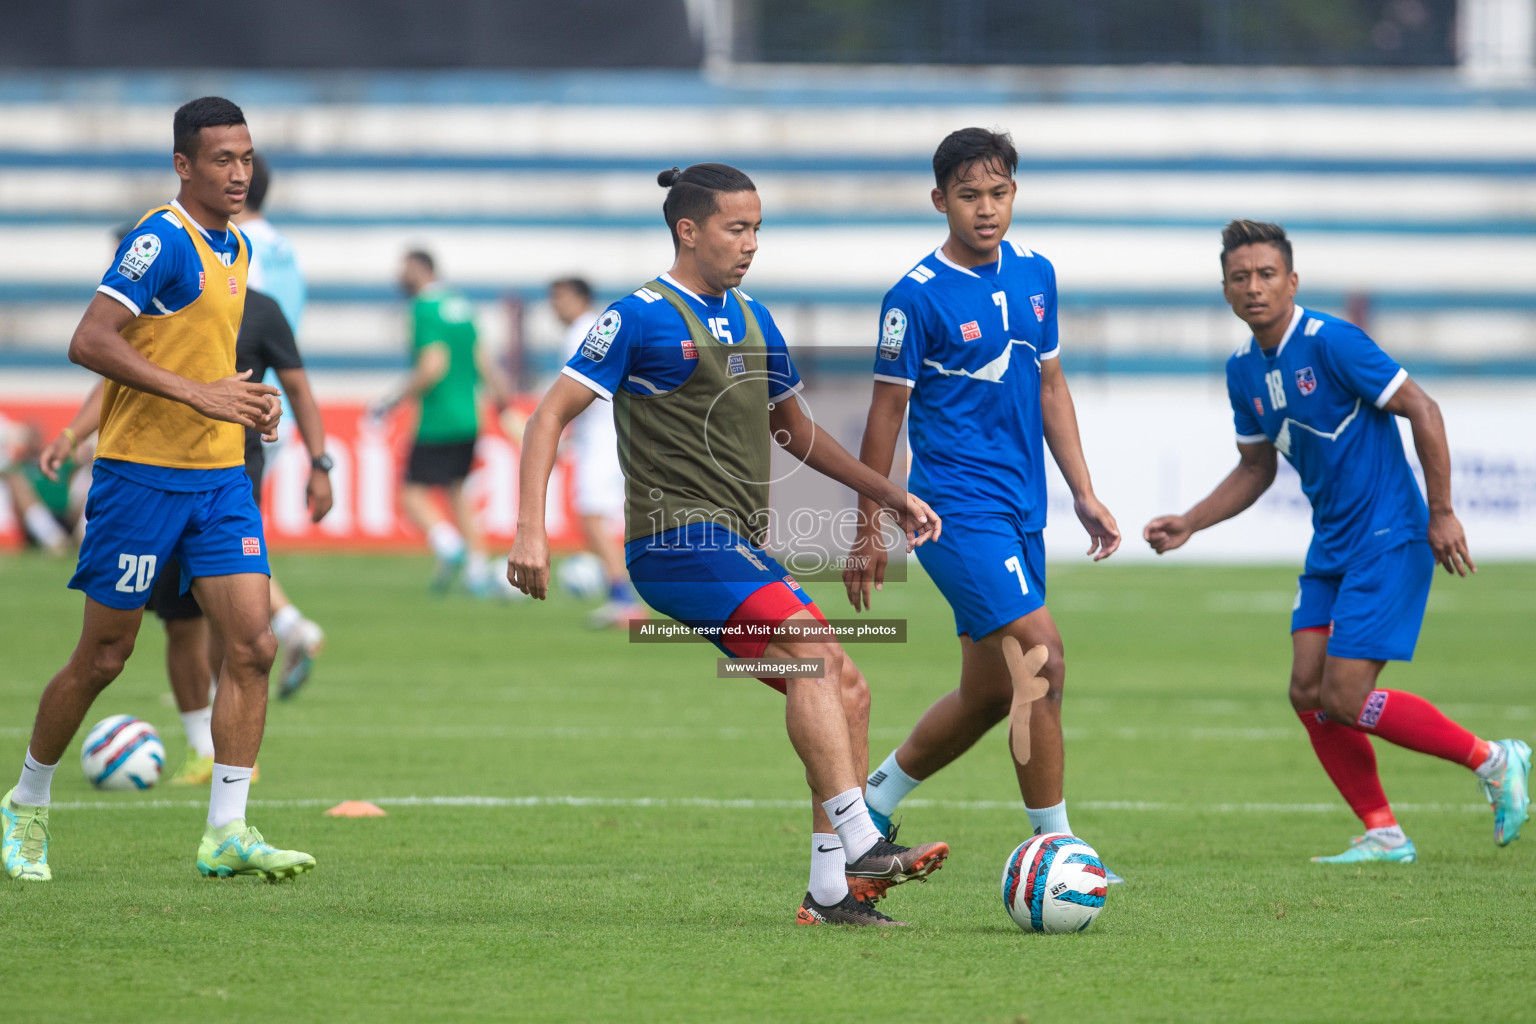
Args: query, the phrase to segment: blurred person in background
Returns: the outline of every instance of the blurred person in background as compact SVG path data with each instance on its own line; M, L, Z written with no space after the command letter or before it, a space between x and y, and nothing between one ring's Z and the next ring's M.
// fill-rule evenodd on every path
M90 479L89 459L83 465L71 457L51 473L45 473L37 464L43 450L42 430L34 423L24 423L10 430L0 454L0 479L8 488L14 513L23 526L28 541L54 555L66 554L72 533L78 538L84 528L83 506Z
M618 456L618 441L612 415L594 406L577 417L572 425L570 439L576 464L574 504L587 549L602 561L609 585L607 602L591 614L588 621L594 629L626 624L629 619L646 617L646 611L629 583L621 540L624 511L624 479ZM552 281L548 291L552 310L566 329L563 349L568 357L578 351L597 317L589 283L578 276Z
M369 414L380 419L405 400L419 403L419 415L400 500L403 511L425 535L437 562L429 586L436 593L446 592L462 571L464 587L477 596L495 596L499 588L484 552L483 540L464 486L473 464L479 429L478 396L482 383L490 388L498 410L505 409L510 395L501 373L488 361L479 345L473 304L459 291L448 288L437 279L435 260L429 252L415 249L404 256L399 285L411 299L410 318L412 372L396 390L370 405ZM443 515L432 499L434 490L445 493L452 519Z

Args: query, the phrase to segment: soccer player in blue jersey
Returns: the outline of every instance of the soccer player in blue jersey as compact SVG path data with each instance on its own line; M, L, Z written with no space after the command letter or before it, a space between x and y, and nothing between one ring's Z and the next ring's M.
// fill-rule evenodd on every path
M908 848L886 841L867 814L861 782L867 764L868 687L851 660L820 624L826 620L792 576L765 551L771 440L813 468L853 488L900 521L911 545L941 535L940 523L928 506L863 465L811 422L795 396L802 384L769 310L738 289L756 254L762 210L754 184L742 171L720 163L664 171L657 179L668 191L663 210L677 254L671 271L605 309L528 422L523 441L518 527L508 566L508 582L538 599L547 595L550 559L544 517L548 481L561 431L597 398L612 400L626 485L626 558L632 584L648 605L702 633L733 657L822 660L825 675L763 679L786 695L787 730L814 793L811 880L796 917L798 924L893 925L873 904L889 886L933 872L949 852L942 842ZM784 627L800 636L763 634Z
M1114 518L1095 495L1080 443L1074 406L1060 366L1055 271L1048 259L1007 238L1016 190L1017 153L1009 135L969 127L950 134L935 151L932 202L948 219L949 234L943 245L920 260L887 294L882 308L873 397L861 449L861 461L883 475L889 473L905 415L913 457L907 486L946 519L943 535L918 550L919 560L953 608L962 656L960 684L929 708L906 741L867 779L867 798L873 817L888 836L896 805L921 782L951 762L1009 714L1015 701L1015 673L1008 664L1008 644L1046 648L1046 697L1034 702L1028 725L1028 763L1014 765L1034 832L1070 832L1063 792L1064 755L1060 709L1064 680L1062 640L1045 602L1046 445L1063 473L1096 561L1114 553L1121 540ZM860 532L843 574L854 609L866 608L885 577L886 555L863 503Z
M1342 854L1312 858L1322 863L1413 862L1417 851L1396 820L1379 779L1370 735L1463 765L1475 772L1494 813L1494 840L1500 847L1515 840L1528 814L1529 745L1519 739L1489 741L1476 737L1417 694L1378 687L1384 663L1413 657L1436 563L1463 576L1476 571L1451 501L1449 448L1438 405L1356 325L1294 303L1298 285L1291 243L1279 225L1241 220L1229 223L1223 232L1221 258L1225 299L1253 333L1227 361L1227 383L1241 462L1213 492L1183 515L1157 517L1145 526L1143 536L1159 555L1180 547L1196 532L1237 515L1256 501L1275 479L1278 451L1294 466L1313 509L1313 534L1292 615L1293 661L1289 697L1325 770L1366 829ZM1428 503L1416 484L1396 421L1407 419L1424 472Z
M253 148L242 110L224 98L207 97L187 103L175 112L173 164L182 184L176 200L150 211L126 237L70 342L70 359L107 378L87 514L89 521L71 587L84 592L84 617L78 646L43 692L19 782L0 802L0 854L10 878L47 881L51 777L97 695L118 676L134 646L146 601L171 556L224 642L225 657L212 722L215 756L209 811L195 866L208 877L255 874L274 881L312 869L316 861L306 853L276 849L245 821L248 790L264 726L268 679L276 645L268 621L269 568L262 524L244 468L244 427L274 436L280 412L275 389L235 372L236 340L245 305L249 245L229 219L244 206Z

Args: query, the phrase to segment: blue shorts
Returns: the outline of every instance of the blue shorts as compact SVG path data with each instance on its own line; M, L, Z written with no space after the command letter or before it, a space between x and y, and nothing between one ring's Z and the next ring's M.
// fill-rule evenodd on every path
M1372 560L1349 568L1341 575L1301 575L1292 616L1292 632L1331 626L1328 655L1344 658L1411 661L1421 627L1436 562L1429 545L1420 539L1389 550Z
M253 498L251 482L242 467L233 467L217 476L213 488L200 491L168 491L146 486L119 475L97 462L85 508L87 523L76 571L68 585L106 606L123 610L143 607L150 597L160 570L172 556L180 566L182 591L186 590L192 578L250 573L270 574L260 513Z
M655 610L692 628L700 630L728 654L736 654L719 641L720 630L749 599L756 597L754 617L775 618L770 608L793 612L797 606L815 608L810 598L787 570L760 548L730 530L704 523L696 523L647 540L631 542L627 547L629 579L640 597ZM768 587L777 599L759 596Z
M998 629L1045 606L1045 554L1042 531L1025 531L1014 516L992 513L961 513L944 516L941 537L916 548L917 558L954 610L957 633L977 641Z

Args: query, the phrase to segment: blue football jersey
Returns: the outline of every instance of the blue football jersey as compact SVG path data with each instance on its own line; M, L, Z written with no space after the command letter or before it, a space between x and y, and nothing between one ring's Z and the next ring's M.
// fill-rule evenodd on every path
M1296 470L1313 509L1313 537L1306 560L1307 572L1330 576L1399 545L1427 538L1428 508L1408 463L1395 416L1382 410L1408 377L1406 372L1357 327L1343 320L1297 306L1285 336L1272 352L1266 353L1251 337L1227 362L1228 389L1239 443L1271 442Z
M562 371L609 401L620 387L634 394L664 394L684 384L697 364L697 354L683 318L672 305L647 286L611 304L598 318ZM699 296L664 275L660 279L686 300L713 336L726 345L741 343L746 331L745 319L735 296ZM783 337L765 306L736 289L752 311L765 338L770 398L801 390L802 382L792 363Z
M874 379L911 387L908 432L913 458L907 487L942 515L967 511L1000 511L1018 516L1025 531L1044 528L1047 513L1045 457L1040 399L1040 361L1058 357L1056 273L1048 260L1016 243L1004 241L995 264L972 268L959 267L938 250L922 259L887 294L883 303Z

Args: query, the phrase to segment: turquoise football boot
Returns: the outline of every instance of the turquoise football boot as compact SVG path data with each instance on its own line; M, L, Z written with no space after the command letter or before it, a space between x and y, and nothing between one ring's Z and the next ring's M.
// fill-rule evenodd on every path
M1417 858L1416 849L1412 841L1405 838L1404 844L1389 847L1373 837L1367 836L1354 837L1350 847L1338 855L1311 857L1312 862L1327 864L1342 864L1376 862L1412 864Z
M1505 768L1500 777L1494 780L1480 780L1482 791L1495 812L1494 839L1497 845L1504 847L1518 838L1521 827L1528 818L1529 798L1528 781L1531 765L1531 746L1517 738L1496 741L1507 753Z

